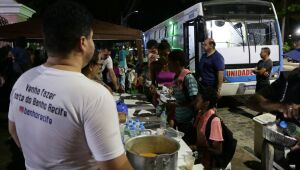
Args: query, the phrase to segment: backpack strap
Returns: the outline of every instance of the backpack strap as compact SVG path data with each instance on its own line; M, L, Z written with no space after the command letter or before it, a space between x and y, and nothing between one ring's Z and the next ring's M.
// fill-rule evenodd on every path
M211 128L212 120L216 117L218 117L214 114L212 114L209 118L206 125L205 134L206 139L209 146L212 146L212 142L209 138L210 136Z

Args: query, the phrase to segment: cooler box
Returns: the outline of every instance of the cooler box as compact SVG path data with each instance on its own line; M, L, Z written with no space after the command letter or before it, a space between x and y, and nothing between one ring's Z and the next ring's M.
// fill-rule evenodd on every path
M266 113L261 115L260 115L253 118L255 124L254 125L254 150L255 156L259 157L260 159L262 151L263 136L263 129L264 125L269 124L267 123L274 122L276 120L276 116L272 114L268 113Z

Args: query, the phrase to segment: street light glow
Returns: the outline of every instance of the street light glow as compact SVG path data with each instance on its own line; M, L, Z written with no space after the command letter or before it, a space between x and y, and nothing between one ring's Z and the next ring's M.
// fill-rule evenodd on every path
M296 34L299 35L300 35L300 29L299 27L296 31Z

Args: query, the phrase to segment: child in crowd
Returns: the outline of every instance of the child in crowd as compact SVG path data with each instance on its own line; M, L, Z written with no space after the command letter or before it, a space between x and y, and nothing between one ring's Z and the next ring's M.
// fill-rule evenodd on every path
M175 73L174 83L173 90L173 95L176 100L175 115L167 115L171 119L173 118L175 122L175 127L177 127L179 131L184 132L183 140L189 145L194 143L194 138L193 131L193 120L196 114L194 109L194 105L195 99L198 93L198 84L196 80L189 70L185 68L185 57L186 59L185 53L181 50L176 49L171 52L168 56L168 66L170 71Z
M221 122L218 117L214 117L211 122L211 127L210 134L208 140L206 137L206 129L208 121L211 116L216 113L216 106L218 98L216 91L212 88L209 87L202 90L203 92L197 94L195 108L198 112L198 115L195 121L195 125L197 132L197 140L196 145L190 146L192 150L198 150L202 155L201 162L206 169L216 169L215 163L214 156L222 154L222 145L223 139Z

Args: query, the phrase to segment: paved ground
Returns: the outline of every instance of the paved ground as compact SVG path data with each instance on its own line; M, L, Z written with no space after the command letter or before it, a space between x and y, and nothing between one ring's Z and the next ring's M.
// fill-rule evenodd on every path
M243 103L247 102L246 101L247 97L234 97L236 98L228 97L223 97L221 105L218 109L218 114L224 122L233 133L234 137L238 140L238 144L236 152L232 161L232 170L246 170L251 169L255 170L260 169L260 160L254 156L254 123L252 119L257 113L245 107Z

